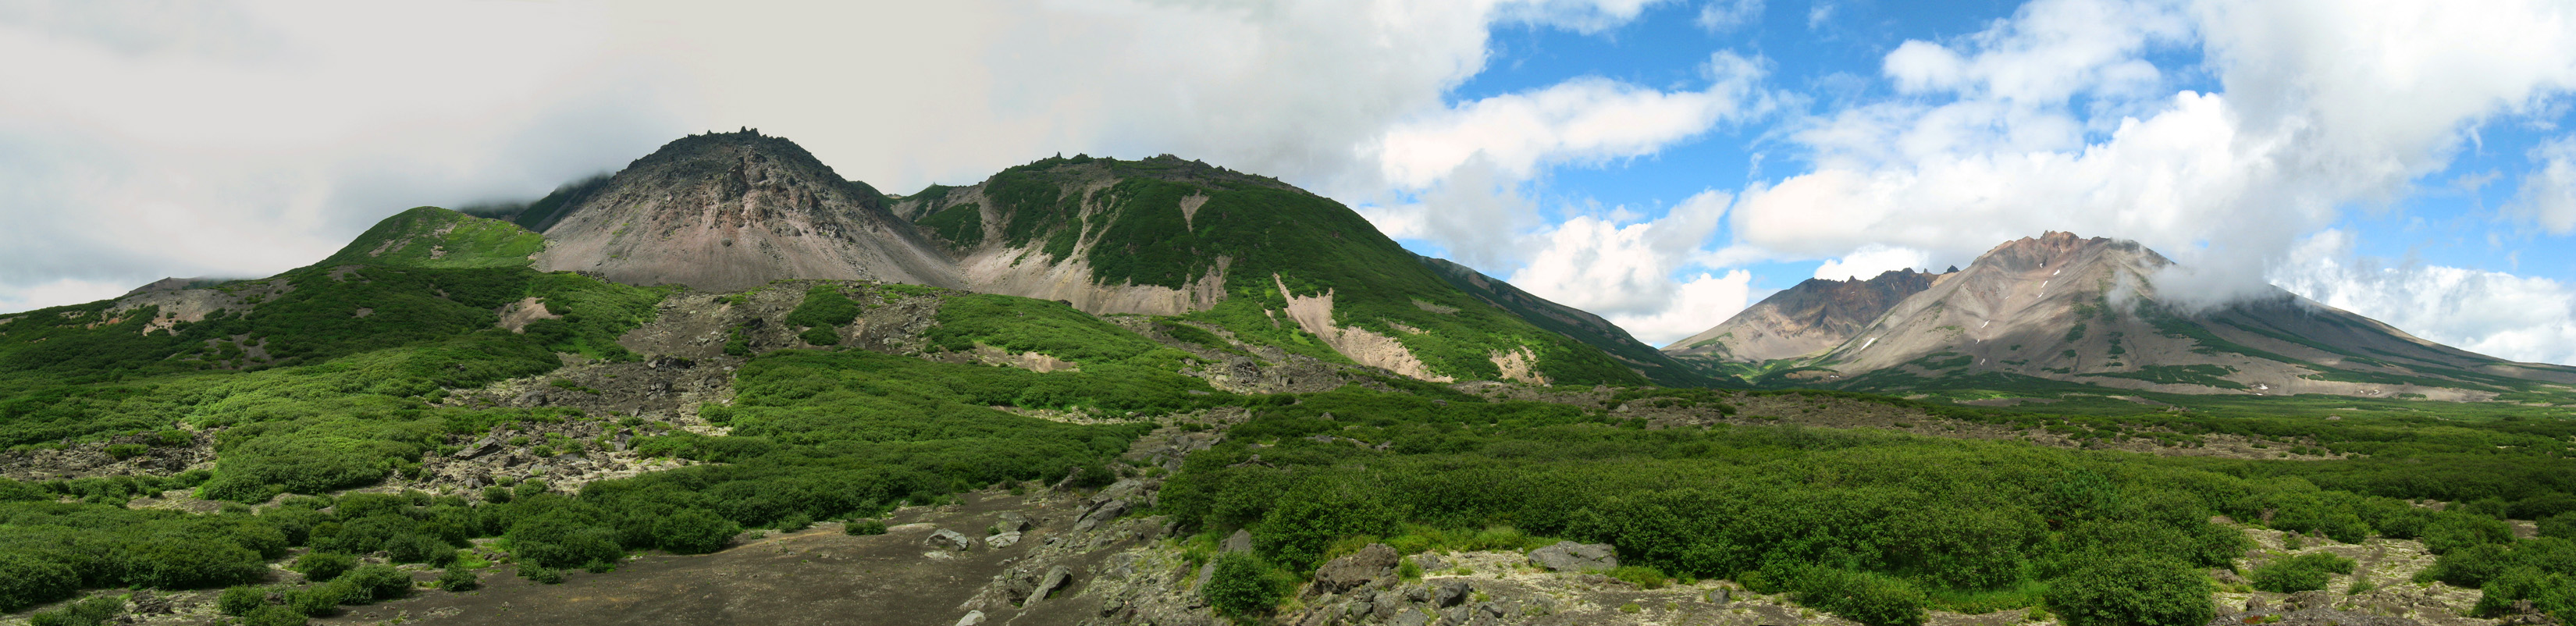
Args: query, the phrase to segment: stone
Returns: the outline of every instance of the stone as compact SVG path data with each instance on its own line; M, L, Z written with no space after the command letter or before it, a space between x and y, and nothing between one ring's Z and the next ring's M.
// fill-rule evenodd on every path
M1472 589L1468 581L1452 579L1441 583L1434 594L1434 605L1444 608L1456 606L1464 602L1471 596Z
M1030 520L1022 514L1016 511L1006 511L999 514L995 527L1001 532L1023 532L1032 526Z
M978 626L984 623L985 619L985 614L980 611L971 611L955 623L955 626Z
M1704 593L1703 600L1712 604L1726 604L1731 602L1731 589L1722 587L1721 588L1711 589Z
M985 538L984 543L988 546L995 549L1006 548L1017 543L1022 537L1022 533L1014 531L1007 531Z
M1413 557L1417 565L1427 572L1434 572L1447 569L1446 561L1436 554L1425 553Z
M1390 623L1396 626L1428 626L1431 616L1419 610L1406 610L1399 613Z
M1583 544L1570 541L1562 541L1556 544L1536 549L1529 553L1529 561L1533 564L1552 571L1567 572L1606 571L1619 567L1614 549L1608 544Z
M1223 553L1249 552L1253 550L1252 538L1248 530L1239 529L1224 542L1222 549Z
M963 534L947 529L940 529L935 531L925 540L926 544L962 551L970 549L973 544L973 540Z
M1314 590L1327 593L1339 593L1360 587L1374 581L1391 578L1400 558L1392 548L1383 544L1372 543L1352 554L1335 559L1320 567L1314 575Z
M453 456L457 458L471 459L494 451L499 448L500 440L495 436L488 436L464 447L457 452Z
M1073 527L1073 532L1078 534L1089 531L1118 518L1127 512L1129 505L1125 500L1113 499L1107 501L1083 516Z
M1032 591L1027 602L1032 603L1045 599L1054 592L1059 590L1069 583L1071 575L1069 569L1063 566L1059 565L1049 569L1038 585Z

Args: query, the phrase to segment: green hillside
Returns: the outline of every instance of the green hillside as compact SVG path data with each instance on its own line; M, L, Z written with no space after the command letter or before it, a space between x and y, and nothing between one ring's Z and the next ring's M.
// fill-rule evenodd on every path
M1213 309L1183 317L1222 326L1247 340L1276 345L1294 352L1331 356L1312 336L1273 322L1287 303L1278 285L1303 298L1333 293L1333 322L1395 338L1434 373L1464 380L1493 380L1502 377L1493 355L1526 349L1537 356L1536 369L1557 384L1644 384L1649 379L1597 348L1545 329L1454 287L1348 207L1268 178L1233 172L1170 156L1134 161L1079 156L1053 158L1005 170L985 182L983 192L996 206L1000 246L1029 247L1060 259L1082 253L1099 283L1182 287L1224 263L1227 299ZM956 245L969 230L951 222L972 214L961 205L923 214L920 222ZM1192 215L1184 215L1183 201L1204 196Z

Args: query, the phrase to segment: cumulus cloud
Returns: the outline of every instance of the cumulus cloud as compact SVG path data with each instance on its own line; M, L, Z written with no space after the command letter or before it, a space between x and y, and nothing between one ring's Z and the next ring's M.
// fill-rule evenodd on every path
M2261 290L2263 277L2301 237L2327 226L2349 206L2393 201L2416 178L2445 166L2469 129L2492 118L2531 110L2536 99L2576 87L2576 12L2557 2L2497 2L2469 12L2438 2L2135 2L2108 0L2036 0L1984 32L1950 42L1906 42L1884 58L1883 74L1906 97L1834 110L1811 120L1792 139L1811 151L1812 171L1748 189L1732 220L1739 246L1786 258L1834 258L1873 244L1924 250L1935 262L1963 262L1994 242L2054 230L2137 239L2188 264L2218 268L2186 295L2218 300ZM2215 94L2172 90L2149 55L2196 41L2226 90Z
M378 218L410 206L530 198L564 181L612 169L685 132L748 126L797 140L845 175L900 193L931 182L966 183L1004 167L1060 152L1144 156L1166 152L1273 175L1343 198L1375 193L1384 177L1367 150L1395 123L1443 112L1446 93L1484 68L1489 30L1500 23L1596 31L1632 20L1659 0L1333 0L1227 3L1174 0L1096 0L822 4L760 0L713 5L675 0L530 2L325 2L314 0L244 0L165 6L42 0L0 4L0 56L46 62L0 64L0 206L0 299L64 277L133 285L169 274L263 275L320 258Z
M1715 33L1727 32L1759 21L1764 9L1764 0L1712 0L1702 6L1695 23L1705 30Z
M2303 241L2270 277L2284 288L2332 306L2370 317L2430 340L2484 354L2523 362L2576 363L2576 286L2548 279L2437 265L2391 264L2352 255L2353 234L2340 230L2327 230Z
M1598 216L1576 216L1533 238L1533 258L1506 280L1543 298L1604 316L1647 343L1658 344L1693 334L1745 307L1750 275L1740 270L1718 275L1703 273L1677 281L1675 276L1689 267L1720 224L1733 196L1710 190L1685 200L1658 219L1626 224Z
M1414 192L1409 202L1361 205L1361 213L1392 236L1430 241L1455 260L1479 268L1521 268L1511 281L1544 297L1611 317L1659 315L1682 306L1675 298L1685 287L1674 276L1714 232L1732 196L1703 194L1686 200L1661 221L1622 225L1614 218L1581 215L1549 226L1525 186L1548 167L1651 155L1769 106L1752 88L1762 71L1757 61L1721 51L1703 69L1710 84L1700 91L1663 91L1595 77L1577 78L1539 89L1484 98L1406 120L1390 128L1368 149L1384 180L1395 189ZM1712 282L1693 293L1715 294ZM1626 326L1633 333L1661 332Z
M1514 176L1528 178L1541 166L1569 162L1590 162L1645 155L1710 130L1722 119L1748 111L1751 84L1762 75L1758 62L1723 51L1713 56L1707 70L1712 83L1702 91L1667 92L1597 77L1576 78L1536 91L1499 95L1464 104L1396 126L1377 141L1374 152L1386 178L1402 188L1427 188L1472 160L1480 158Z
M66 304L170 275L258 276L317 260L381 216L412 206L527 196L633 157L675 132L643 90L615 82L625 71L597 55L606 35L593 8L576 5L281 2L197 3L175 6L62 2L10 4L0 10L0 56L45 62L0 64L0 144L0 277L0 299L13 308Z
M2576 136L2558 138L2532 150L2530 156L2537 166L2524 177L2516 196L2506 209L2509 215L2555 235L2564 235L2576 230Z

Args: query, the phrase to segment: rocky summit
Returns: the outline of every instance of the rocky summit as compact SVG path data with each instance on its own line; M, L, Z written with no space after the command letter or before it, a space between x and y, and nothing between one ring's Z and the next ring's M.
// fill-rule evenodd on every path
M1410 253L1346 206L1273 179L1173 156L1044 158L971 183L894 195L842 178L791 142L747 131L684 137L618 171L520 206L400 209L324 259L262 279L166 279L111 300L0 315L0 624L476 624L1393 625L2550 624L2576 616L2576 370L2467 354L2283 292L2218 306L2186 306L2157 287L2171 261L2133 242L2056 233L2004 243L1961 270L1806 282L1660 352L1597 315L1544 299L1470 267Z

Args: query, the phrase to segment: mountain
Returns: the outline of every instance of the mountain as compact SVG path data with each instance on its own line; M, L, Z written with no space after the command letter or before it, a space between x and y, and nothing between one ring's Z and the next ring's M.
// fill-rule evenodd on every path
M1224 330L1239 340L1386 369L1425 381L1502 380L1563 384L1642 384L1650 375L1608 352L1463 291L1346 206L1281 182L1167 155L1136 161L1076 155L1009 168L975 185L930 188L892 202L893 214L908 217L955 259L966 288L977 291L1063 301L1087 313L1170 316Z
M1795 363L1832 371L1824 380L1843 388L1888 391L2058 382L2177 393L2302 394L2477 400L2539 390L2540 386L2576 383L2576 370L2555 366L2513 363L2420 339L2385 324L2276 289L2267 295L2212 308L2198 308L2161 297L2154 278L2173 261L2134 242L2053 232L2000 244L1959 273L1941 276L1830 346Z
M549 243L535 261L540 270L586 272L631 285L676 284L709 291L736 291L787 278L885 281L951 287L963 285L949 260L905 222L887 212L885 196L864 183L846 180L791 141L746 131L694 135L670 142L599 184L570 186L530 208L562 207L522 220L541 225Z
M1885 272L1875 278L1843 280L1810 279L1770 296L1712 328L1664 347L1662 352L1673 358L1705 363L1715 362L1755 364L1804 356L1838 345L1901 301L1931 287L1952 274L1928 274L1908 269Z

